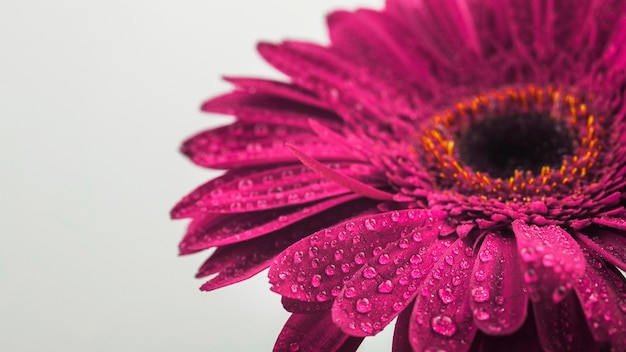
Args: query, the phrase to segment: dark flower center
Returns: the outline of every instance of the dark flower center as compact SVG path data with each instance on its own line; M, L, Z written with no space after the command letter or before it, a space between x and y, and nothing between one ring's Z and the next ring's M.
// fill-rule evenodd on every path
M590 176L602 150L602 139L605 134L604 117L596 114L589 108L584 98L553 87L542 88L529 86L488 92L457 102L447 110L435 114L429 122L425 124L419 136L423 153L416 153L422 158L421 162L432 175L437 187L457 193L487 197L516 202L521 200L526 202L563 191L568 194L575 193Z
M523 170L538 174L543 166L559 167L565 155L572 154L574 149L572 137L567 128L563 123L543 113L529 112L500 117L488 117L473 123L464 130L456 139L460 160L474 170L486 173L495 178L506 178L512 176L515 170Z

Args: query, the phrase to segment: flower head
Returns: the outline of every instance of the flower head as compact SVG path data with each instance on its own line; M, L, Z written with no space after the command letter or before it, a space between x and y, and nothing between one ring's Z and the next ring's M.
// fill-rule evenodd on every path
M229 171L195 190L172 210L173 218L193 218L179 249L185 254L218 247L200 269L198 277L218 274L201 287L209 291L250 277L268 267L272 290L282 295L284 308L293 313L276 342L275 351L355 351L363 337L377 334L396 318L393 351L449 350L577 350L626 350L626 282L618 269L626 269L626 132L624 99L626 88L626 1L618 0L481 0L388 0L382 11L335 12L328 17L331 42L328 46L293 41L258 45L260 55L290 78L286 83L250 78L228 78L236 90L205 102L202 110L236 116L233 124L203 132L186 141L181 150L198 165Z

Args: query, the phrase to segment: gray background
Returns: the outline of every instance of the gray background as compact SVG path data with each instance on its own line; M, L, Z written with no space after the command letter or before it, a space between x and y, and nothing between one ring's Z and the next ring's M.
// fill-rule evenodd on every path
M323 15L333 8L353 8L359 5L381 7L383 0L273 0L170 0L119 0L97 1L73 0L0 0L0 351L269 351L287 315L281 308L279 296L270 292L265 273L241 284L210 293L201 293L193 275L207 254L178 258L176 247L186 223L169 221L168 210L181 196L216 174L196 167L176 152L181 140L200 129L229 120L199 113L198 106L206 98L229 89L219 78L223 74L280 77L254 53L255 41L295 38L326 42ZM365 343L363 351L390 351L391 329Z

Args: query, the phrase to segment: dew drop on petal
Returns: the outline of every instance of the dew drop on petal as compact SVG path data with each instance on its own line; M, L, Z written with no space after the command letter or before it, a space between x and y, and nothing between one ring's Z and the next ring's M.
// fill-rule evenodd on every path
M376 229L376 220L372 218L369 218L365 220L365 226L368 230L373 231L377 230Z
M356 289L353 287L348 287L345 289L344 296L347 298L354 298L356 295Z
M451 289L449 288L443 288L438 290L438 295L444 304L448 304L454 301L456 298L453 294Z
M524 279L525 282L529 284L536 282L538 279L538 275L534 269L530 268L531 269L526 270L523 275Z
M542 259L542 264L546 267L550 267L554 266L555 262L555 259L553 255L551 254L546 254Z
M397 211L393 211L391 214L391 220L395 222L399 221L400 217L400 213Z
M432 330L436 333L445 336L450 337L456 333L457 329L456 325L451 318L445 315L438 315L433 317L431 321Z
M331 264L327 266L325 270L326 275L331 276L335 275L336 271L336 266L332 264Z
M360 265L366 262L365 258L365 253L361 252L359 252L355 255L354 260L354 262L359 265Z
M561 285L554 289L554 290L552 294L552 300L556 303L560 302L565 296L566 295L568 291L566 287L562 285Z
M490 295L489 296L489 291L482 286L479 286L472 289L472 295L475 301L478 302L484 302L488 300Z
M367 279L371 279L377 276L377 272L375 268L370 266L370 267L365 268L362 273L362 276Z
M361 298L357 300L356 305L356 310L360 313L366 313L371 311L372 309L372 305L368 298Z
M473 314L476 320L480 321L484 321L489 319L490 318L490 314L488 313L486 309L481 307L482 308L478 308L473 311Z
M315 275L313 275L311 279L311 284L312 286L317 288L318 287L321 285L321 275L317 274Z
M383 281L378 287L378 292L381 293L389 293L393 291L394 285L390 280L385 280L387 281Z
M301 251L296 251L293 256L293 260L294 264L298 264L302 262L303 260L303 252Z
M484 272L483 270L479 270L475 272L475 275L476 281L480 282L484 281L486 277Z
M520 255L522 260L526 262L530 262L535 260L537 259L537 255L536 250L532 247L525 247L520 250Z
M385 265L389 264L391 260L388 254L382 254L378 259L379 264L384 265Z
M289 351L292 352L298 352L300 349L300 347L298 343L296 342L294 342L289 345Z
M409 246L409 241L406 239L400 239L398 243L399 248L404 249L408 248Z
M479 253L479 259L483 262L488 262L492 260L493 260L493 255L487 248Z
M343 259L344 255L344 251L343 249L339 249L335 251L334 256L335 260L339 261Z

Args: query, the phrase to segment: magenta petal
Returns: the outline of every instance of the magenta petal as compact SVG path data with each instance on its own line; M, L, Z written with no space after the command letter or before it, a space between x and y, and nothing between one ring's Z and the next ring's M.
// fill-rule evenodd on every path
M609 341L613 351L626 351L626 282L622 276L606 265L601 258L591 253L587 253L588 265L584 275L575 286L576 292L581 302L582 308L587 318L588 325L595 339L599 341Z
M575 294L569 294L557 303L550 300L544 299L532 303L536 324L540 342L544 350L549 351L597 351L598 349L588 328L586 320L577 297Z
M253 78L229 77L223 78L234 85L239 89L251 95L263 94L283 98L292 102L296 102L324 109L328 107L326 105L310 92L292 84L276 81Z
M338 115L328 110L300 103L272 95L235 91L210 99L203 103L201 109L205 112L224 114L234 116L239 120L247 122L257 122L306 129L307 120L313 118L322 120L327 124L335 124L341 119Z
M283 228L341 204L360 197L357 195L351 194L311 204L254 212L243 218L236 215L225 215L215 216L211 214L204 219L198 221L194 220L190 225L186 235L179 245L182 254L188 254L209 248L243 241L258 237Z
M410 341L415 351L422 351L429 349L439 349L449 351L467 351L471 347L471 343L477 330L471 314L470 300L479 297L483 298L484 291L477 292L477 288L470 286L470 279L475 259L471 243L458 239L443 251L429 252L437 261L431 273L427 276L418 290L419 292L410 322Z
M172 219L190 218L200 217L205 215L206 209L203 204L198 204L198 201L210 194L212 192L214 196L218 196L217 192L212 191L216 188L227 183L231 182L236 179L242 179L250 175L264 171L262 168L245 168L247 169L228 170L225 174L210 181L200 186L195 189L176 204L176 205L171 211L171 215Z
M479 329L490 335L508 335L519 329L525 321L528 303L528 295L525 291L522 279L522 273L514 238L505 237L499 234L489 233L483 240L471 277L470 284L475 295L470 302L475 323Z
M304 301L314 301L327 300L339 294L346 280L378 254L387 243L395 241L404 234L412 234L413 230L423 228L427 222L441 222L441 215L424 210L403 210L357 218L318 232L296 243L276 258L269 273L272 290L284 296ZM424 243L431 243L436 237L436 233L428 237L424 237Z
M626 230L626 219L619 218L605 217L599 217L601 218L596 218L592 219L593 222L597 224L609 227L620 230Z
M580 234L577 237L580 242L600 255L604 259L622 270L626 270L626 238L609 230L601 229L599 230L594 230L592 235Z
M292 313L303 314L311 314L329 311L332 306L332 301L316 302L309 302L296 300L282 296L281 302L285 310Z
M401 239L388 245L380 251L374 250L375 257L371 259L345 283L345 288L336 299L333 308L333 319L343 330L352 335L359 336L370 336L378 333L413 300L424 277L431 269L437 258L427 254L432 253L442 253L451 242L447 240L443 241L437 240L439 232L438 223L427 223L416 226L408 231L403 230L400 235Z
M330 312L316 314L292 314L283 328L276 341L273 352L305 352L340 351L345 352L356 351L362 340L362 339L349 336L333 325Z
M197 165L213 168L232 168L263 165L298 161L294 155L285 147L285 143L291 144L321 160L359 160L344 148L324 143L316 138L311 132L293 127L256 123L237 122L231 125L202 132L185 141L180 150L186 155Z
M409 331L410 321L412 313L414 306L414 302L411 302L398 316L395 326L394 331L393 337L392 352L413 352L413 349L409 339Z
M529 296L534 302L547 301L552 304L558 302L566 296L574 283L584 274L586 264L581 249L575 240L564 230L557 226L545 226L541 227L534 225L529 226L521 220L515 220L512 225L514 231L521 260L524 280L527 285Z
M336 171L326 166L299 150L295 147L288 144L287 147L306 165L321 175L333 181L338 184L351 190L356 193L369 198L385 201L389 201L393 200L393 195L389 193L381 191L371 186L346 175Z
M175 210L177 214L198 213L240 213L292 206L298 204L309 203L343 194L350 193L349 190L319 175L303 165L293 165L260 172L239 178L224 178L219 184L213 183L213 187L197 189L176 206ZM333 163L326 167L341 171L341 172L352 177L376 184L380 182L371 167L366 165L349 163ZM195 208L196 210L189 210L185 208Z

